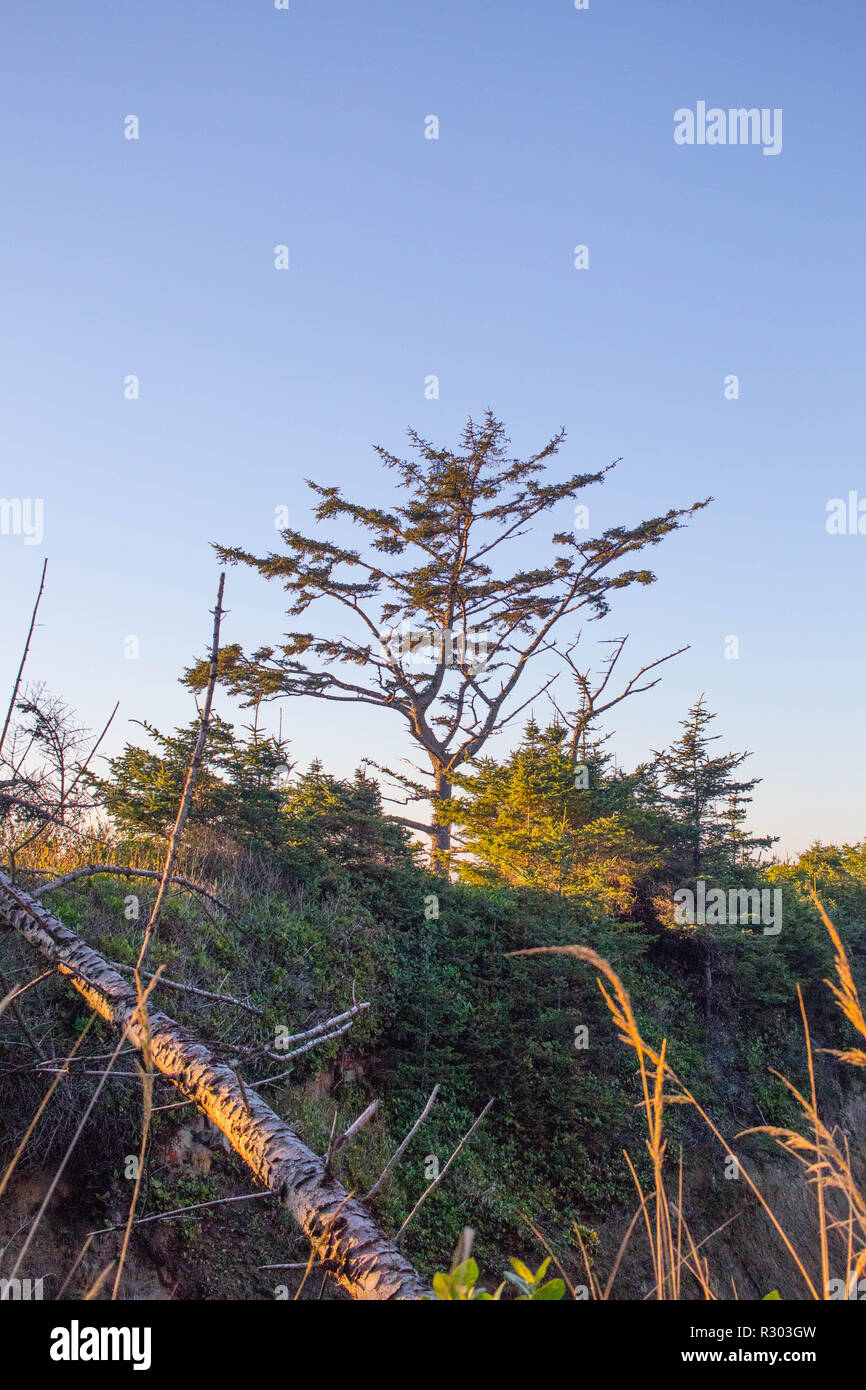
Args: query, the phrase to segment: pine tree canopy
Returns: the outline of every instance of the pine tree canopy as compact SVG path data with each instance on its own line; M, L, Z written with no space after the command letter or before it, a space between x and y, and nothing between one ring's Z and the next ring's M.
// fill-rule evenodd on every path
M377 446L380 461L396 475L398 494L390 510L348 500L337 487L308 481L318 499L314 513L319 529L312 538L288 527L281 534L284 550L261 557L238 547L215 546L222 562L244 564L282 585L290 597L288 617L299 618L320 598L339 606L345 616L328 635L298 630L248 655L237 644L221 649L220 679L247 702L303 695L350 705L361 703L395 711L431 765L422 784L395 773L411 800L447 800L454 771L531 702L538 690L514 708L511 699L532 659L555 648L556 625L581 610L588 619L605 617L615 591L654 582L652 571L629 564L642 551L659 543L709 500L673 509L632 526L613 526L594 537L560 527L534 545L541 562L530 568L508 566L503 546L525 535L544 515L559 514L584 488L603 483L612 466L551 481L547 470L566 439L562 429L528 459L511 458L504 425L488 411L480 423L468 420L457 451L435 446L410 429L411 457L405 460ZM328 524L349 521L364 541L352 547L327 536ZM206 679L205 662L186 672L188 683L199 689ZM442 849L448 831L435 824L430 831Z

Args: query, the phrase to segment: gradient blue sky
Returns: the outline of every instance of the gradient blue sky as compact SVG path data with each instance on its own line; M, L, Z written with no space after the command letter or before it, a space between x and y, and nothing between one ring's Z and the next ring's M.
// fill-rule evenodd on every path
M287 13L264 1L8 4L2 14L2 333L0 496L44 498L44 544L0 535L2 677L11 682L44 554L50 574L28 674L45 679L95 727L122 701L112 748L138 732L129 719L184 723L195 711L176 676L206 645L217 575L211 540L263 551L274 545L273 508L284 503L301 530L310 516L304 477L340 484L363 500L387 500L391 486L369 445L403 449L406 425L451 444L468 414L491 406L508 424L516 453L529 453L562 424L570 433L556 469L589 470L624 460L590 501L592 532L713 494L715 504L651 554L659 583L621 596L609 621L584 632L587 641L629 633L636 665L690 642L656 689L616 711L614 747L626 765L670 741L687 706L703 691L727 746L754 750L755 829L781 834L783 851L863 835L864 537L827 534L826 502L866 486L863 458L864 328L862 98L866 8L859 0L733 0L723 6L686 0L593 0L579 13L571 0L293 1ZM411 747L384 714L298 700L283 706L295 756L346 774L365 756L392 761ZM783 153L772 159L753 147L680 147L673 141L674 111L697 104L783 108ZM224 638L251 646L284 631L282 592L245 571L229 570ZM543 559L552 527L542 527L526 553ZM291 270L274 270L274 245L290 246ZM124 400L124 377L140 376L141 400ZM589 245L590 269L573 269L575 244ZM740 376L740 400L724 399L726 374ZM124 139L126 115L140 117L140 140ZM123 659L127 635L140 638L140 660ZM440 399L424 399L426 375L440 377ZM727 635L740 637L740 660L724 659ZM440 118L439 141L423 138L428 114Z

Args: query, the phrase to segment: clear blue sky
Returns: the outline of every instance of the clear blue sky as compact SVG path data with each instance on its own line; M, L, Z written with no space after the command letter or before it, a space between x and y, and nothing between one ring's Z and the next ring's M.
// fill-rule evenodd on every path
M468 413L493 407L524 454L564 424L570 433L557 468L591 470L624 459L591 503L591 531L713 494L716 503L651 555L659 583L624 596L591 639L629 634L636 664L690 642L656 689L617 711L615 747L625 765L670 741L687 706L703 691L727 746L754 750L755 828L781 834L783 849L863 835L863 583L866 537L827 534L826 502L865 487L862 97L866 9L860 0L733 0L724 6L685 0L595 0L582 12L570 0L292 1L288 13L263 0L10 4L2 14L2 333L0 496L45 499L44 543L0 534L2 677L10 681L45 553L50 575L30 667L96 727L120 698L116 748L142 716L169 727L194 713L177 674L206 644L217 575L211 540L263 551L274 544L273 508L284 503L301 530L309 515L304 476L337 483L365 500L387 500L390 486L369 445L402 449L406 425L451 444ZM295 756L346 774L365 756L390 760L411 749L385 715L298 700L283 708ZM674 144L674 111L707 105L783 109L783 151ZM225 638L252 646L284 631L282 592L245 571L229 570ZM274 269L275 245L290 246L291 269ZM589 246L589 270L573 268L574 245ZM140 377L140 400L123 399L127 375ZM139 117L140 140L124 139L124 117ZM726 375L739 376L740 399L724 399ZM124 659L126 636L140 638L140 660ZM739 637L740 660L725 660L724 639ZM440 399L424 399L427 375L439 376ZM423 138L429 114L440 119L440 139ZM533 541L543 557L552 526Z

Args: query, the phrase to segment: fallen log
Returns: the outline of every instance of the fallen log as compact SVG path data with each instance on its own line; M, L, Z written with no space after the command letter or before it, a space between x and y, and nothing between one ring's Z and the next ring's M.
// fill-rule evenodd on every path
M250 1086L242 1086L235 1072L218 1062L207 1047L167 1015L147 1005L147 1032L140 1016L136 992L103 957L0 871L0 916L42 953L105 1021L126 1029L129 1041L141 1051L147 1042L155 1066L225 1134L231 1145L263 1185L276 1194L307 1237L320 1264L356 1300L416 1300L429 1292L424 1282L393 1242L380 1231L362 1202L349 1197L341 1185L326 1173L324 1164Z

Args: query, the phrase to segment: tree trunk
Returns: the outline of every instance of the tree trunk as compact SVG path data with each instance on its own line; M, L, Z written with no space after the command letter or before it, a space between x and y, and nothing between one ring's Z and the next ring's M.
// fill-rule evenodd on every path
M447 824L440 825L433 822L430 832L432 841L431 862L435 872L445 874L448 869L448 856L451 844L451 827ZM443 769L434 765L434 775L435 789L432 801L434 817L439 804L450 801L452 793L452 785Z
M249 1087L243 1087L234 1071L217 1061L209 1050L163 1012L147 1007L149 1042L154 1065L213 1121L261 1183L276 1194L306 1235L322 1265L353 1298L361 1300L416 1300L428 1291L421 1278L357 1200L348 1200L344 1188L326 1173L322 1160L306 1147L284 1121ZM147 1041L134 990L100 955L0 872L0 911L12 927L36 947L60 971L102 1018L127 1030L128 1041L141 1050Z

